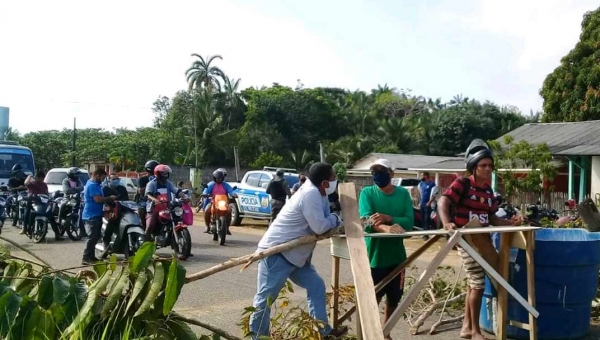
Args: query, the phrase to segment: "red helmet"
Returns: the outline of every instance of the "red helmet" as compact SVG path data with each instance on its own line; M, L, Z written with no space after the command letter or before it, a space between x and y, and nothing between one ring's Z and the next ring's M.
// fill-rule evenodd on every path
M162 164L158 164L154 169L154 175L157 177L165 178L169 178L170 175L172 171L171 169L168 165Z

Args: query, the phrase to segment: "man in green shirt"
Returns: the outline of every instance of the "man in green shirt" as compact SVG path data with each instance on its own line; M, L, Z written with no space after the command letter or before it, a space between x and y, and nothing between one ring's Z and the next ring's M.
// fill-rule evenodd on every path
M390 182L393 175L393 167L390 161L386 159L379 159L370 168L375 185L363 188L359 198L359 213L361 218L367 226L364 230L368 233L402 233L413 228L414 221L413 204L409 193L405 188L395 186ZM372 277L375 284L381 281L401 263L406 260L407 254L401 237L391 237L389 238L366 238L366 243L370 264ZM402 296L404 283L404 272L386 285L376 296L379 303L382 297L386 295L385 323L397 307Z

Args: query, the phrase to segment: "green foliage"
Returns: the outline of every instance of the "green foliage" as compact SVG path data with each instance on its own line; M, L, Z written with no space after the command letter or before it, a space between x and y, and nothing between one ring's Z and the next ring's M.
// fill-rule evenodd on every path
M266 166L277 167L283 166L284 162L283 157L272 152L274 151L262 152L254 162L249 165L254 168L261 169Z
M510 198L516 193L521 192L531 192L541 196L545 189L552 189L543 187L543 180L552 181L557 174L557 169L552 163L552 155L546 144L539 144L534 146L525 141L514 142L512 136L505 136L502 144L495 141L489 141L490 147L494 150L495 164L495 168L506 170L498 173L504 187L506 196ZM517 169L532 169L525 174Z
M5 256L0 257L0 268L3 268L0 284L0 307L4 312L0 314L0 337L13 340L24 339L126 339L130 338L161 339L198 339L187 325L171 314L172 309L179 295L185 279L185 270L175 259L167 260L154 257L155 247L150 243L145 243L131 260L130 265L96 264L97 271L72 277L43 268L40 272L31 270L31 264ZM93 277L89 282L83 277Z
M541 119L545 122L583 121L600 119L600 65L597 61L600 57L600 8L586 13L583 17L580 40L570 52L562 58L559 66L547 76L539 93L544 98L544 114Z
M341 163L335 163L333 166L334 171L335 171L337 176L337 180L342 183L345 182L347 175L347 170L345 164Z

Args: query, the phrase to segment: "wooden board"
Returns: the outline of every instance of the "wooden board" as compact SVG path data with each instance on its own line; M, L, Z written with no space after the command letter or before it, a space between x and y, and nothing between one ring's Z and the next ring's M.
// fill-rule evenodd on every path
M362 326L362 334L364 339L373 340L384 340L383 333L381 324L379 310L375 294L375 289L371 274L369 260L367 255L366 244L364 238L364 232L357 212L358 210L356 192L354 183L344 183L339 185L339 192L341 208L344 213L344 225L350 256L351 267L355 286L360 322Z
M524 226L488 226L490 227L472 228L463 228L459 229L462 235L491 233L498 232L502 233L506 232L527 231L532 231L540 229L542 227ZM441 229L437 230L421 231L410 231L402 234L386 233L364 233L364 237L378 238L393 237L407 238L412 237L441 235L440 236L450 235L454 232ZM340 235L336 235L333 237L345 237L347 236L342 234Z
M485 271L503 287L504 287L509 294L518 302L531 314L536 318L539 316L539 312L512 287L502 276L483 259L479 253L472 248L462 237L459 241L459 245L478 263L482 266ZM503 253L509 254L510 248L507 249L509 250ZM511 245L509 242L507 244Z

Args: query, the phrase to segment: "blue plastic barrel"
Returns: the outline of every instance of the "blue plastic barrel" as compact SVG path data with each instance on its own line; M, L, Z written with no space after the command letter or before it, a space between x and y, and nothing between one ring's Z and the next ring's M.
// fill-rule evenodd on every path
M538 340L575 339L585 336L589 332L591 316L591 304L596 295L600 265L600 233L591 233L584 229L541 229L536 232L536 239L534 261L535 261L536 307L540 314L538 318ZM513 249L512 253L516 253L516 259L512 259L509 268L509 282L523 297L527 298L527 279L525 251ZM486 277L486 284L481 310L480 327L493 334L496 327L495 302L496 292ZM528 323L528 313L520 304L509 295L508 304L508 318L512 320ZM529 339L529 332L509 325L507 329L507 337L515 339ZM499 235L495 233L492 237L495 248L499 249Z

